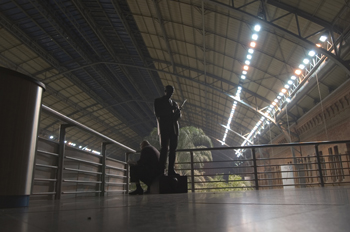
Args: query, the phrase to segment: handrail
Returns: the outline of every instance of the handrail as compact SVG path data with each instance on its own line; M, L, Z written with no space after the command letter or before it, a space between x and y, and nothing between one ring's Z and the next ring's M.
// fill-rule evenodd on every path
M69 156L65 156L66 159L68 159L80 162L89 164L99 166L103 165L102 164L95 162L85 160L76 158Z
M349 179L344 178L350 176L350 154L319 154L318 148L326 145L335 144L349 144L350 140L342 140L338 141L327 141L301 142L278 144L267 144L232 147L199 148L189 149L179 149L175 152L186 152L191 159L191 162L182 162L176 164L192 165L188 168L183 167L176 170L190 171L192 193L196 190L215 189L220 189L217 185L216 187L210 186L207 188L197 187L193 184L213 184L217 181L194 181L194 178L209 176L214 176L221 175L223 176L236 175L246 176L250 179L245 179L230 181L226 180L227 183L239 181L248 181L251 185L231 187L227 186L226 189L235 188L254 188L258 190L265 187L304 186L320 185L323 187L327 184L339 184L350 183ZM242 166L208 167L207 166L195 167L194 164L202 163L203 164L214 163L210 161L198 162L194 162L193 157L197 151L232 150L251 150L252 157L246 159L218 161L217 162L234 162L238 161L244 164ZM294 159L292 157L259 158L255 155L259 153L259 149L289 147L293 147L307 146L314 147L315 154L306 156L297 157L301 161L290 163L283 163L283 160ZM195 175L194 170L209 170L231 169L236 170L229 174L208 174L204 173ZM289 170L280 169L285 166L289 166L294 169ZM237 172L238 168L247 168L242 172ZM303 159L312 158L311 163ZM287 181L294 180L292 185ZM349 171L349 175L344 172ZM325 159L328 157L327 162ZM329 166L328 169L325 165Z
M60 199L62 194L90 193L93 191L62 191L63 182L76 183L85 183L96 184L99 186L94 193L98 193L102 196L107 192L105 187L106 181L106 177L117 177L123 180L112 180L117 182L120 181L126 182L128 178L128 168L117 167L122 165L125 167L128 163L111 158L106 156L106 144L113 144L118 146L127 152L136 152L135 150L108 137L72 119L42 104L42 111L62 121L60 124L59 136L58 143L52 144L58 151L57 154L45 150L46 146L42 149L38 149L37 152L41 156L36 156L45 161L49 157L44 155L56 156L54 161L57 166L54 166L45 164L35 163L36 167L49 168L53 168L59 170L56 172L44 170L49 175L44 175L39 171L36 178L34 175L33 182L46 181L46 186L50 191L36 193L32 191L32 195L37 195L54 194L56 199ZM72 147L68 146L64 143L66 134L66 129L73 126L81 130L96 136L102 138L102 142L101 155L91 153ZM64 179L63 171L68 172L76 172L77 178L76 180L70 179ZM82 179L78 176L82 174L95 175L98 181ZM123 175L110 174L106 174L106 168L116 170L113 172L118 173L123 172ZM84 169L85 164L94 165L96 170L89 171ZM48 182L55 182L55 186L49 185ZM64 163L67 161L73 166L68 166ZM111 161L110 165L106 165L106 160ZM85 155L94 156L94 158L88 157L87 159ZM54 142L48 139L45 143L52 142ZM54 179L47 178L47 176L53 177ZM75 156L79 151L79 157ZM108 185L112 185L112 183L108 181ZM53 188L56 192L50 192ZM73 163L68 161L78 161L72 164ZM120 184L120 186L124 186L127 184ZM80 165L82 165L83 169L80 169ZM82 154L85 157L81 158ZM50 160L53 161L53 160L50 156ZM69 154L67 149L67 148L69 148Z
M136 152L135 150L110 138L88 127L66 116L48 107L49 106L42 105L42 110L60 119L61 120L66 122L70 124L78 127L83 130L88 131L86 132L92 133L102 138L108 142L115 144L121 147L130 152Z
M84 173L91 174L101 175L103 173L101 172L96 172L80 169L66 168L64 168L64 170L71 171L80 172Z
M242 149L247 150L245 149L262 148L267 148L282 147L301 146L321 145L333 144L344 143L350 143L350 140L341 140L339 141L332 141L312 142L302 142L292 143L272 144L268 144L256 145L231 147L209 148L205 148L185 149L179 149L175 151L178 152L187 152L204 151L223 150L235 150Z
M46 154L47 155L58 156L58 154L56 153L49 152L41 150L37 150L38 153Z

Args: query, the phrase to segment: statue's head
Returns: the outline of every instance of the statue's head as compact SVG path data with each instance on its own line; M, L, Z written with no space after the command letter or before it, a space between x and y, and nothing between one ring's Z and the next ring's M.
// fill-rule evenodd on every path
M166 96L169 98L173 95L174 91L175 90L173 86L169 85L166 86L164 91Z

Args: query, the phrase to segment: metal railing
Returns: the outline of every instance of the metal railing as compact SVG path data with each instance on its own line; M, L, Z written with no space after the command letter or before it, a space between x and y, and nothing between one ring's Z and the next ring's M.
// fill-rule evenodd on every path
M60 199L63 194L96 194L103 196L109 192L128 192L128 166L126 162L120 161L106 156L106 149L107 145L112 144L116 145L126 151L131 152L136 152L136 151L104 135L97 132L92 129L69 118L43 105L42 108L43 112L47 113L66 123L60 125L59 143L39 138L35 166L34 176L32 190L32 195L54 195L56 199ZM102 139L101 148L101 154L96 154L65 145L66 128L76 127Z
M235 190L283 188L299 188L316 186L337 185L350 184L350 140L342 141L311 142L269 145L256 145L240 147L232 147L210 148L188 149L177 150L177 157L181 154L188 157L188 161L176 163L176 170L182 175L188 176L188 187L191 192L202 191L226 191ZM198 161L195 156L200 156L202 151L226 151L232 153L231 159L222 160L218 160L218 155L212 153L213 161ZM244 149L243 156L237 158L234 151ZM137 153L128 153L127 158L131 155ZM341 148L344 153L339 153Z

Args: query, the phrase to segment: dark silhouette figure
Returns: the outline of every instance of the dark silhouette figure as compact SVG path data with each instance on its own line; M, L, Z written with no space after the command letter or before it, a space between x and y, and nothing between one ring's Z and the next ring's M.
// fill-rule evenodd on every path
M174 167L176 156L175 150L176 150L178 142L179 129L179 125L178 121L181 116L181 112L177 103L171 99L174 92L174 87L169 85L165 89L165 93L163 97L155 99L154 104L155 113L157 120L158 128L158 132L161 146L159 166L159 173L160 175L164 174L165 166L167 158L168 148L169 146L169 155L168 172L168 176L175 175L179 175L175 172Z
M145 193L150 193L150 186L153 181L158 173L159 162L160 154L158 150L152 146L150 144L148 141L144 141L140 144L141 148L141 152L140 159L135 163L130 163L130 182L136 182L136 190L128 194L133 195L142 195L144 192L140 184L140 180L147 185L147 190Z

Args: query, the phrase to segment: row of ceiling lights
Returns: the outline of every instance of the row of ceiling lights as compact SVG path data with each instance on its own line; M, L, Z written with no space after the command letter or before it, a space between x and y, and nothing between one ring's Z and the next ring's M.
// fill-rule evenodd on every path
M253 57L254 49L256 46L256 42L258 39L258 33L261 29L261 26L259 25L255 25L253 29L255 31L254 32L251 37L253 39L252 40L249 45L248 53L247 53L242 72L241 77L242 80L246 79L246 76L249 69L249 66ZM232 107L231 112L229 117L228 122L225 128L226 128L225 133L221 142L222 145L226 143L225 142L230 126L235 110L237 106L237 101L234 101ZM238 86L236 93L236 95L235 95L238 100L240 99L240 95L242 90L241 86Z
M295 76L293 74L281 90L277 97L276 98L270 105L267 110L266 109L265 115L270 117L277 111L282 109L278 106L279 103L280 107L285 102L289 103L291 101L291 97L290 96L292 92L287 90L292 86L296 87L301 81L300 82L300 77L303 73L303 69L304 71L307 65L311 66L315 65L315 60L310 61L309 57L313 58L316 54L316 52L312 50L308 52L308 57L303 59L301 63L298 67L299 68L294 71ZM255 139L256 135L256 134L260 134L260 130L264 128L264 124L269 124L269 122L265 117L261 117L261 118L247 137L247 141L246 139L241 145L241 146L245 146L248 142L254 143L249 140L254 136ZM327 36L323 35L318 39L322 42L326 42L327 38ZM323 45L321 44L316 44L317 47L321 47ZM240 151L237 152L240 153Z
M285 102L289 103L291 100L290 96L291 92L287 90L292 86L296 87L300 82L299 78L303 71L306 67L306 65L311 65L310 58L304 58L294 73L296 75L292 75L276 98L270 105L267 109L265 113L266 116L270 116L274 114L277 110L281 110L278 106L278 104L281 105ZM242 70L241 79L245 81L247 73L249 69L250 62L253 57L254 49L256 46L256 42L258 38L258 33L261 29L261 25L254 25L254 33L252 36L252 40L249 45L248 53L246 57L245 63ZM256 134L260 134L260 129L264 129L264 125L270 123L263 115L241 145L244 146L248 143L253 143L251 139L253 136L256 137ZM234 101L232 107L228 122L226 126L224 126L226 129L221 144L224 145L230 126L235 110L237 106L237 101ZM241 86L238 86L235 98L240 100L240 95L242 90ZM327 35L322 35L319 40L324 43L327 39ZM312 50L308 52L309 57L313 57L317 54ZM316 44L317 47L321 47L321 44ZM241 154L241 151L236 151L240 154Z
M89 148L86 146L84 146L84 147L80 145L78 148L85 151L92 152L92 153L100 155L100 152L99 151L93 150ZM64 141L64 143L69 145L73 147L76 147L76 144L72 142ZM49 138L52 140L55 139L55 136L51 135Z

